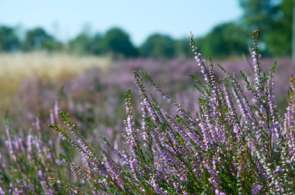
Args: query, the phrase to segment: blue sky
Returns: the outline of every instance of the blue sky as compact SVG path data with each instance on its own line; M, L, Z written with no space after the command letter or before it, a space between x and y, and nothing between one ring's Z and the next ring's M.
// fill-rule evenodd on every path
M160 32L169 34L176 37L186 36L191 32L198 36L205 34L216 24L236 19L242 14L237 0L144 0L81 0L0 0L0 24L5 24L29 28L37 26L41 26L50 32L56 34L61 39L65 40L72 37L84 28L90 29L92 31L98 31L103 32L113 26L119 26L125 29L131 36L133 41L138 44L142 42L148 35L154 32Z

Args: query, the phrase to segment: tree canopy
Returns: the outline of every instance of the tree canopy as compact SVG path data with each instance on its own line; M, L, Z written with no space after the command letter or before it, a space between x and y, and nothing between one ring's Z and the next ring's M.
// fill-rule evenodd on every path
M20 41L16 34L15 29L12 28L7 26L0 26L0 49L1 53L3 51L12 52L17 50L20 46Z
M171 58L175 56L176 54L175 40L173 40L170 36L161 34L151 34L141 46L140 49L142 55L146 57L152 57L157 58L162 57Z
M228 23L221 24L213 28L211 32L210 32L205 36L199 39L200 48L202 48L203 52L207 55L211 57L213 56L222 57L220 58L231 56L238 56L247 53L248 49L247 40L248 42L249 37L248 33L235 23L230 22Z
M23 48L25 51L40 50L46 50L50 51L58 49L61 45L60 44L53 36L49 34L43 29L39 27L30 30L26 33L24 42L23 43Z
M114 57L142 57L163 58L186 57L190 56L191 52L189 44L189 37L174 38L166 34L156 33L150 35L144 40L142 44L136 45L133 43L128 33L122 29L117 27L112 28L103 33L97 32L92 33L85 30L66 42L61 42L56 38L41 27L30 29L21 37L17 29L7 26L0 26L0 52L6 52L44 50L50 51L61 50L77 54L98 55L110 55ZM217 25L205 35L197 38L197 42L204 54L208 57L214 56L218 58L222 58L234 56L239 56L247 53L248 47L247 42L250 37L250 32L257 29L261 31L261 48L264 55L275 56L290 56L292 48L291 39L292 41L292 22L293 16L294 0L238 0L243 11L242 18Z
M102 40L101 45L103 51L107 53L109 53L116 56L121 55L127 57L134 57L138 55L137 49L135 47L131 41L128 34L120 28L115 27L110 29L105 33L105 34Z
M258 29L262 31L262 40L266 45L267 53L273 56L290 56L291 52L292 28L292 21L294 4L294 0L240 0L241 7L243 8L244 13L242 19L242 23L245 28L252 30Z
M68 44L69 46L69 50L77 54L85 54L90 53L90 48L93 43L92 42L92 37L88 34L85 32L81 32L81 33L77 35L77 36L70 40Z

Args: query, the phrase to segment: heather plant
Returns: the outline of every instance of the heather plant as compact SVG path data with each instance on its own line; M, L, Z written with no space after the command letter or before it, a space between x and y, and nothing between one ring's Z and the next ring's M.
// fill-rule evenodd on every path
M37 117L33 129L28 131L16 131L9 124L5 126L5 134L1 140L0 171L0 194L7 192L11 194L100 194L104 193L121 194L280 194L293 194L295 190L294 176L295 146L294 121L295 113L295 81L291 78L291 84L288 105L282 115L278 110L276 98L274 96L274 77L276 65L265 71L261 67L261 57L258 52L257 45L257 40L253 40L250 48L251 73L242 72L239 74L227 72L223 67L206 62L192 38L191 45L197 67L201 73L194 76L191 85L195 86L198 96L197 109L186 110L172 98L165 94L147 72L140 70L133 72L137 90L134 96L132 89L124 94L125 106L125 118L122 130L122 139L114 142L101 136L98 143L90 143L80 128L90 127L91 121L85 120L80 121L64 112L60 112L60 104L55 103L49 115L51 131L43 126Z
M295 166L295 153L294 114L295 110L294 97L294 82L291 88L288 107L283 115L278 114L273 91L275 66L271 67L269 71L262 71L260 64L260 57L257 47L257 41L254 37L250 49L251 66L253 71L250 76L243 72L239 76L242 80L237 79L237 75L230 74L220 66L215 66L206 62L192 39L191 44L197 65L200 69L202 74L202 80L194 83L200 93L198 113L188 113L177 103L160 89L147 73L138 70L134 74L139 93L138 102L129 90L125 97L125 111L126 115L123 142L121 147L114 146L106 140L97 150L93 150L77 133L77 125L64 113L60 113L63 123L52 125L70 144L80 151L84 163L77 165L75 173L81 180L93 187L93 191L128 194L271 194L291 194L295 192ZM215 68L221 69L223 74L217 76ZM170 104L169 110L162 104ZM137 109L136 102L140 103Z

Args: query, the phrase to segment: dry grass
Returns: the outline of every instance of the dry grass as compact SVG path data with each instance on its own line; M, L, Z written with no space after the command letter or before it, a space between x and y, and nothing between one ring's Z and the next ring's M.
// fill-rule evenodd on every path
M90 56L73 56L61 53L59 54L37 53L20 53L18 54L0 54L0 95L1 99L0 104L0 108L4 109L9 104L11 99L15 94L22 81L33 76L38 77L45 79L57 81L69 79L71 77L80 73L89 68L94 67L98 67L104 70L108 68L111 63L110 59L106 58Z

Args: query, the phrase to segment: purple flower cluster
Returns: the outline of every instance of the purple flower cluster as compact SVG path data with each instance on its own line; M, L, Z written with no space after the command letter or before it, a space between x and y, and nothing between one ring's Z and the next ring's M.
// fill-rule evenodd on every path
M284 116L278 114L273 98L273 88L272 71L264 72L261 69L255 41L251 50L251 55L254 78L250 79L243 73L244 82L223 70L223 75L216 76L213 65L208 65L199 52L193 41L192 46L197 64L200 68L204 80L202 93L199 99L199 112L195 117L184 109L171 98L164 94L144 71L135 71L135 77L136 83L139 90L141 114L137 116L132 106L133 101L130 92L126 97L126 110L125 133L126 146L112 151L119 157L113 158L105 152L102 159L97 161L105 170L104 175L107 182L101 184L100 189L115 189L115 191L131 193L182 194L211 193L220 195L229 194L261 193L280 194L286 194L294 192L294 164L295 136L294 132L295 110L294 98L289 100L289 105ZM91 160L92 152L79 150ZM162 106L164 101L171 106L168 110ZM77 149L82 147L83 143L78 143Z
M89 139L80 128L91 127L91 118L79 116L72 120L65 112L60 112L63 102L55 102L47 117L51 126L59 135L51 136L49 140L44 139L46 133L39 118L35 118L32 133L12 133L10 126L6 126L4 148L0 156L0 195L7 191L12 194L36 193L53 194L59 192L77 194L81 193L92 194L110 193L135 194L214 194L218 195L233 194L293 194L295 190L295 83L291 84L290 95L287 108L284 114L279 113L274 93L275 80L273 69L266 71L261 66L260 58L255 39L250 50L252 74L241 72L241 78L217 65L206 62L192 38L191 44L196 62L196 69L201 71L202 81L193 83L199 90L196 94L198 98L197 109L184 107L171 97L164 93L148 74L141 70L135 70L134 75L138 95L133 97L130 90L125 96L125 119L122 127L117 125L118 129L122 128L122 135L118 141L100 137L104 136L94 131ZM74 85L70 85L65 88L71 95L67 102L69 108L85 115L92 106L75 100ZM129 77L122 74L121 83L112 78L102 79L102 83L115 82L111 86L117 88L129 86ZM99 135L99 143L92 146L87 142L95 140ZM104 112L111 113L115 112L106 108ZM102 95L96 94L90 101ZM102 113L101 109L92 112ZM76 149L80 154L75 153L72 148ZM112 98L109 103L114 103Z

